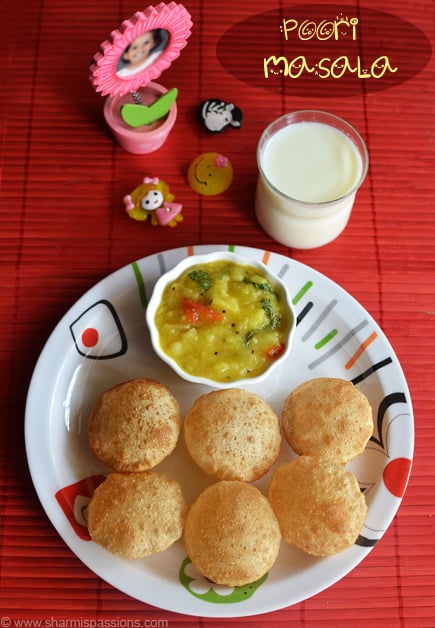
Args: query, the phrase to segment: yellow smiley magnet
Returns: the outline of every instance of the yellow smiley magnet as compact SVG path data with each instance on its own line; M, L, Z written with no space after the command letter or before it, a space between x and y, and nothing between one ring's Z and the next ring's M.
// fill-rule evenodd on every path
M189 167L187 175L188 182L193 190L202 195L206 195L210 196L217 195L225 191L231 185L233 178L233 169L231 163L227 157L215 152L208 152L197 156L192 162Z

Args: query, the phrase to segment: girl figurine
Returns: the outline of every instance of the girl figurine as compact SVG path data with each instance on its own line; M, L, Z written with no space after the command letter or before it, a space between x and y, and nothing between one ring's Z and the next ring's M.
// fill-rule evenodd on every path
M167 226L174 227L184 219L181 213L182 205L178 203L174 203L174 195L170 193L169 186L163 181L156 177L154 178L145 177L142 184L137 187L129 194L124 197L125 209L130 218L139 221L146 221L149 216L152 226Z

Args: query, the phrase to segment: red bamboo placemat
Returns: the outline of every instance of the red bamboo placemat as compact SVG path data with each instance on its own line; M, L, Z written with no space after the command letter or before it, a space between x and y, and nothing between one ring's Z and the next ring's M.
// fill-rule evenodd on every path
M125 153L113 142L102 117L103 100L93 91L88 79L88 65L99 44L119 22L141 8L129 0L113 2L45 0L33 3L23 0L0 7L1 93L1 142L0 229L2 340L0 351L2 418L0 422L0 611L4 628L23 620L43 620L46 628L73 620L82 628L97 620L116 626L188 625L323 626L433 626L435 601L434 482L434 316L435 312L434 145L435 68L432 60L412 79L376 93L364 88L350 96L305 96L288 89L280 93L248 85L223 67L216 53L221 36L235 24L265 10L263 2L240 3L185 0L194 22L192 35L179 60L162 76L163 84L180 88L177 130L159 152L142 158ZM34 363L54 325L82 293L107 274L133 260L171 247L232 242L286 254L326 274L359 300L381 326L396 351L409 385L414 409L416 438L414 464L407 492L392 525L367 558L345 578L327 590L295 606L255 618L220 620L195 618L164 612L132 599L109 586L80 563L54 531L34 493L25 458L23 435L24 402ZM311 251L290 250L267 237L257 225L252 207L256 176L255 149L258 137L267 122L289 109L326 108L354 123L365 137L370 153L370 170L345 233L330 246ZM122 196L136 186L144 174L163 175L185 208L181 227L151 232L124 218ZM185 173L191 159L206 149L228 154L235 166L235 179L230 193L207 199L197 196L186 184ZM215 96L236 102L244 111L244 129L211 137L199 130L194 111L202 99ZM434 8L432 2L387 4L368 0L345 5L352 10L371 8L390 13L414 25L433 42ZM274 1L266 6L287 16L290 4ZM252 33L253 45L261 46L263 33L259 29Z

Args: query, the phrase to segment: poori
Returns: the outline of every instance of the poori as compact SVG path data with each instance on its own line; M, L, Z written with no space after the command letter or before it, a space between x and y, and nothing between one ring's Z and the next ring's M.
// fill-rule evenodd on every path
M181 428L181 415L179 403L167 387L153 379L138 378L121 383L103 393L93 410L88 425L88 436L90 448L99 459L117 472L136 472L151 469L171 454L177 443Z
M111 473L96 489L87 507L87 521L89 533L93 541L112 553L127 559L136 559L145 557L165 550L181 537L186 511L186 505L179 483L153 471L134 473Z
M268 492L268 498L279 523L282 536L285 541L314 556L328 556L341 552L354 544L362 528L367 510L366 501L359 487L356 477L341 464L330 459L310 456L300 456L293 460L285 462L278 466L273 475Z
M224 480L214 483L203 491L193 503L187 513L183 536L185 547L191 561L199 572L215 583L230 586L241 586L256 581L269 571L278 556L281 537L278 522L267 499L257 488L245 482Z
M327 456L344 463L349 462L363 451L373 431L373 418L371 406L367 398L352 382L340 378L322 377L308 380L294 389L285 400L282 412L282 424L285 437L293 451L300 455Z
M220 480L240 480L252 482L263 476L270 468L278 457L282 440L278 416L269 404L256 394L237 388L217 390L205 394L196 399L186 416L184 422L184 437L188 451L193 459L204 472Z

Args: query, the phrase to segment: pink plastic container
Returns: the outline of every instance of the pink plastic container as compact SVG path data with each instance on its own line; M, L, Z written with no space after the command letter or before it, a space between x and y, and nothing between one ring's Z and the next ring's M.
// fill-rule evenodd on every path
M130 153L141 154L151 153L159 149L164 143L174 125L177 115L177 106L175 101L167 116L147 126L142 126L138 128L134 128L126 124L122 118L120 113L122 105L132 102L131 94L128 94L120 97L110 97L106 99L104 107L104 115L107 123L116 139L122 148ZM150 104L167 91L167 89L158 83L152 82L145 87L139 90L142 104L146 105Z

